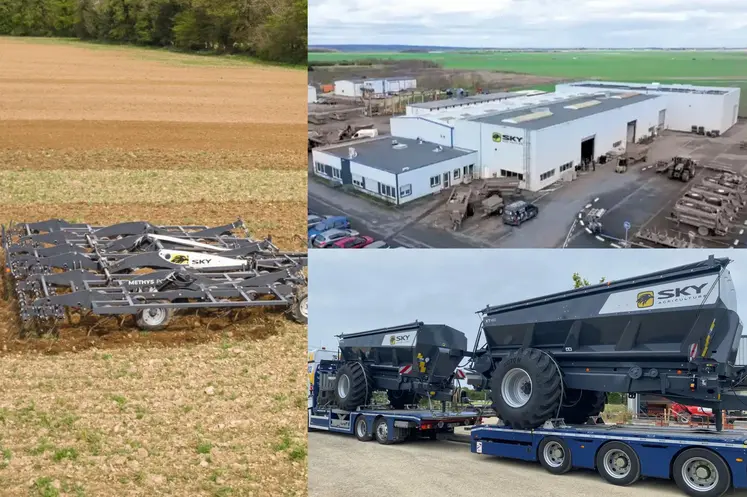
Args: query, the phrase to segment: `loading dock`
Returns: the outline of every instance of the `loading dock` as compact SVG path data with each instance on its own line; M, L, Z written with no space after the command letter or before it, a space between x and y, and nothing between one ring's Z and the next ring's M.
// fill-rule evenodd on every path
M630 143L635 143L636 139L636 131L637 121L634 120L627 123L627 142Z
M588 137L582 140L581 145L581 164L589 162L594 160L595 154L595 134L594 136Z

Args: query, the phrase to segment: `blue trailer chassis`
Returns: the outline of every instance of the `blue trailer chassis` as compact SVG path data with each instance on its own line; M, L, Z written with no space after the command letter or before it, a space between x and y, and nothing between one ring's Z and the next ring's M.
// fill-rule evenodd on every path
M716 490L706 493L707 485L702 485L700 490L680 484L675 475L677 457L687 449L707 449L720 458L728 467L728 474L722 475L722 479L729 481L731 488L747 488L747 432L732 430L717 432L713 430L668 428L627 425L580 425L530 430L521 430L495 425L480 425L472 428L470 436L471 442L471 451L475 453L514 459L543 462L543 441L549 437L564 442L570 458L567 469L576 468L597 469L604 478L598 463L598 455L605 444L612 442L625 444L632 449L639 461L640 477L669 479L673 477L682 490L691 495L722 495ZM550 471L558 474L565 471Z
M388 444L404 442L410 435L416 434L433 437L440 433L450 433L458 426L470 426L475 424L480 417L478 411L448 412L442 412L423 409L408 409L398 410L373 408L375 409L360 409L356 411L347 411L336 409L320 411L309 409L309 429L312 429L356 435L360 440L365 441L375 439L381 443ZM356 423L365 423L365 431L356 432Z

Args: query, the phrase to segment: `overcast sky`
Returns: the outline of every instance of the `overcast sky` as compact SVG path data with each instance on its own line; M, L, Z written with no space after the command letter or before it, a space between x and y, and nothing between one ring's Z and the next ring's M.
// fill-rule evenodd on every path
M706 259L710 255L734 259L728 267L736 287L740 315L747 309L747 250L650 249L646 250L471 249L465 250L410 249L370 250L330 250L316 249L310 251L309 271L310 301L309 346L335 349L337 345L336 335L410 323L417 320L434 324L446 324L466 333L472 348L480 320L475 312L489 305L500 305L573 288L572 276L575 271L594 284L604 277L608 280L623 279Z
M740 47L747 45L747 1L741 0L612 0L478 0L464 2L449 0L309 0L309 44L394 44L516 48L525 47L605 47L609 48L658 46L665 47L729 46Z

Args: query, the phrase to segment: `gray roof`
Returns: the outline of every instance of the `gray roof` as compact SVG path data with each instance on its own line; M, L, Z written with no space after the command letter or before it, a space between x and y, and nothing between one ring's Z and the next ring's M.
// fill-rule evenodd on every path
M405 167L413 170L476 152L465 149L444 147L438 152L434 151L440 145L430 142L424 141L420 143L416 140L399 137L388 136L357 142L347 142L342 145L316 148L321 152L345 159L349 159L349 148L354 148L357 154L351 161L394 174L402 173ZM393 148L393 139L400 145L406 145L406 148Z
M636 103L661 97L656 95L640 94L627 98L620 99L596 97L592 94L582 96L548 104L539 103L516 110L502 111L477 117L473 117L468 120L484 123L531 130L541 129L597 114ZM505 123L504 120L528 114L538 108L548 108L554 115L518 123ZM575 110L564 107L590 100L600 100L599 104Z
M660 85L625 83L617 83L598 81L589 81L585 82L570 83L570 85L576 87L601 88L615 90L648 91L654 91L674 93L709 94L714 95L725 95L734 89L725 89L713 87L707 87L688 85Z
M397 77L385 77L363 78L353 78L338 80L335 82L343 81L347 81L355 83L362 83L370 81L395 81L412 80L417 78L409 76L399 76Z
M474 95L465 97L458 97L441 100L409 104L412 107L430 109L453 107L461 105L481 103L511 98L519 97L525 95L509 92L497 92L495 93Z

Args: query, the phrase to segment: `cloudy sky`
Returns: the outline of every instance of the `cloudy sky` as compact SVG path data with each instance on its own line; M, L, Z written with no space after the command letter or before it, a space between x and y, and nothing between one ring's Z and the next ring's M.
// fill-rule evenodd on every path
M478 47L612 47L641 47L652 46L675 47L719 46L744 47L747 43L747 2L743 0L705 0L700 2L688 0L478 0L464 2L448 0L309 0L309 45L340 44L391 44Z
M498 305L571 289L573 285L572 275L575 271L594 284L604 277L609 280L626 278L706 259L710 254L735 260L728 267L736 287L739 313L747 312L747 250L640 250L476 249L462 250L412 249L364 250L311 250L309 265L310 301L309 344L311 348L323 346L333 349L337 346L336 335L410 323L417 320L429 323L449 325L467 334L472 348L480 320L475 312L489 305Z

